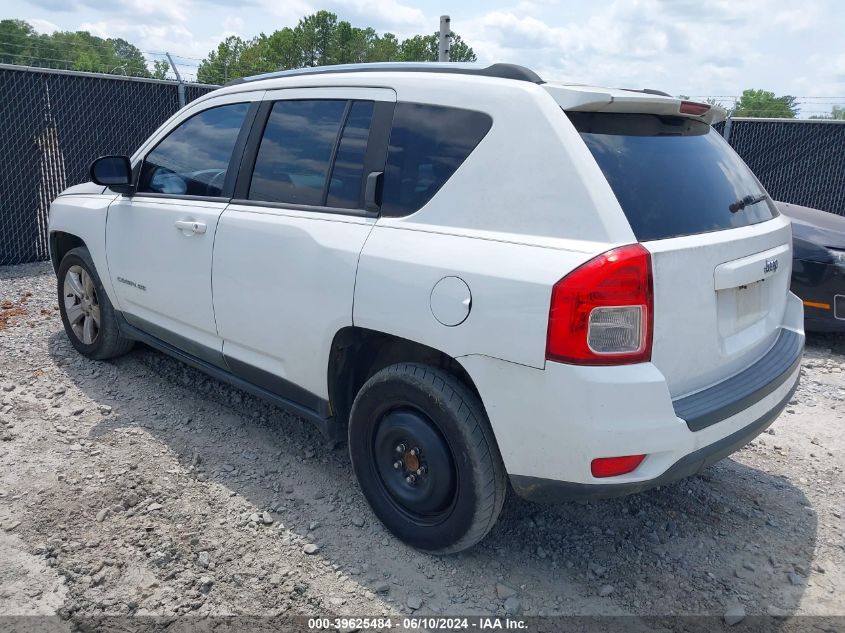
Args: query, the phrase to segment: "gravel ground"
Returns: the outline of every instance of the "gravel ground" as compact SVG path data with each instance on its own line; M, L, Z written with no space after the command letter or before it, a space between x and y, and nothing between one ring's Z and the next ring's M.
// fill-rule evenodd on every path
M316 430L303 421L142 346L115 362L95 363L77 355L64 335L56 306L54 276L45 264L0 269L0 615L58 614L67 627L87 616L126 615L440 614L624 614L642 617L690 614L775 616L782 622L792 615L845 615L844 465L845 337L810 337L799 392L773 428L739 453L691 479L639 495L608 501L537 507L511 495L498 525L481 545L461 555L439 559L408 548L387 534L368 508L352 475L345 447L328 448Z

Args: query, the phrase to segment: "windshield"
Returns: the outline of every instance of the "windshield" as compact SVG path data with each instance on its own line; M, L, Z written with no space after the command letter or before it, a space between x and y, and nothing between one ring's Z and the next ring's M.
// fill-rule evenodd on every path
M705 123L686 118L643 114L626 114L567 112L569 117L599 165L615 194L638 240L646 241L741 227L765 221L777 216L776 208L750 170L717 132Z

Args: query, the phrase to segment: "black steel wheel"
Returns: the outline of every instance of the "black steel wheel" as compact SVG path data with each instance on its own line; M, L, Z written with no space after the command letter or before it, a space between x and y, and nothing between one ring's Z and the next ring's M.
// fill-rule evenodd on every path
M446 517L451 510L457 495L457 476L450 447L435 425L423 412L411 407L402 407L385 412L377 423L373 446L373 459L381 482L389 499L396 503L399 510L407 514L409 519L421 525L433 525Z
M447 372L425 365L403 363L388 367L378 372L362 387L353 404L349 427L349 447L354 470L364 493L380 520L398 537L414 547L440 553L451 553L471 547L485 536L498 518L505 497L506 476L496 443L480 402L461 382Z

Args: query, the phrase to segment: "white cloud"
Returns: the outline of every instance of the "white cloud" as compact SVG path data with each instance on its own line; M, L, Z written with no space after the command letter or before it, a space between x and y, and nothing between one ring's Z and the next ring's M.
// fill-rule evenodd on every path
M270 21L267 28L260 29L268 33L286 26L294 26L300 18L317 10L312 4L303 0L291 0L287 1L271 0L260 0L259 7L268 12L271 16L275 16L276 20ZM257 33L250 33L249 36L257 35ZM273 25L271 29L269 25Z
M781 94L818 94L845 95L845 58L841 46L841 27L845 14L841 0L692 0L595 0L589 3L554 0L468 0L447 7L439 0L243 0L235 7L227 0L91 0L6 0L11 3L10 17L35 17L29 20L39 31L88 29L104 37L123 37L145 51L167 51L183 57L204 58L225 36L236 35L246 38L296 24L300 18L324 7L357 26L373 26L378 32L391 31L401 38L436 31L440 12L452 12L452 26L475 51L482 62L505 61L525 64L548 78L631 87L646 86L680 94L738 94L743 88L766 88Z
M335 13L339 20L348 20L355 26L371 26L380 32L389 31L401 36L436 30L435 24L436 17L427 16L421 9L413 7L398 0L324 0L318 3L314 3L303 0L290 0L282 3L277 0L257 0L262 8L278 18L273 27L264 29L265 33L287 26L295 26L299 19L322 9ZM248 33L250 37L258 33Z
M245 26L244 20L239 16L227 16L223 22L223 26L224 32L239 33L243 33Z
M845 52L833 60L831 65L832 71L832 75L841 82L845 84Z
M706 93L742 84L749 71L772 64L771 55L761 51L782 42L770 41L775 32L783 41L784 34L810 30L824 21L825 12L819 8L819 0L810 0L798 6L790 0L715 0L705 3L694 0L615 0L590 10L587 14L555 24L548 16L549 12L535 2L521 3L524 10L496 9L462 21L460 31L483 61L509 61L526 64L544 73L547 77L574 81L660 88L659 81L670 91Z
M61 30L59 26L48 20L36 18L31 18L26 20L38 33L45 34L49 34Z
M778 11L773 15L773 23L777 25L781 25L793 32L807 30L813 28L823 16L823 11L821 6L816 2L812 2L805 0L804 1Z
M407 5L395 0L335 0L334 4L336 9L345 9L354 16L364 19L368 24L372 22L374 18L386 24L391 24L397 27L411 26L418 27L429 24L422 10Z
M78 27L102 38L110 38L119 37L131 42L143 51L156 53L168 51L188 56L194 56L201 52L207 52L197 41L189 29L183 24L174 23L168 24L155 24L115 19L82 24Z

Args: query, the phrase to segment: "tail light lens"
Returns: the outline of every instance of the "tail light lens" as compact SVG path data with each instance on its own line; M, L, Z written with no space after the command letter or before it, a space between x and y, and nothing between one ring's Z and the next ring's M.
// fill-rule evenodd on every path
M604 458L598 458L591 461L591 474L596 478L601 478L617 476L633 472L642 462L647 455L632 455L627 456Z
M579 365L613 365L645 362L651 359L653 320L653 285L650 253L638 243L614 249L602 254L582 265L556 283L552 292L547 339L546 358L550 360Z

